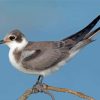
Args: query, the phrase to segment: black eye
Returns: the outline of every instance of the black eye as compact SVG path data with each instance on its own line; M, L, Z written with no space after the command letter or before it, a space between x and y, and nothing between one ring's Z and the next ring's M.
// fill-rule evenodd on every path
M12 41L15 40L15 36L11 36L8 38Z

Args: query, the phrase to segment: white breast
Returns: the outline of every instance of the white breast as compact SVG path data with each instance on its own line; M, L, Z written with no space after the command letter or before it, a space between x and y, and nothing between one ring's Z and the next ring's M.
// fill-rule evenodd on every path
M22 66L21 62L16 62L15 58L13 54L13 50L10 50L9 53L9 57L10 63L11 63L13 67L22 72L30 74L32 74L34 73L27 70L24 68L23 69L23 64Z
M22 61L16 62L15 57L13 54L14 50L15 49L10 49L9 54L9 59L14 68L15 68L20 71L28 74L40 74L32 70L30 71L24 68L21 62ZM25 57L28 55L33 54L31 53L35 53L34 49L33 51L29 52L26 51L26 54L22 55ZM27 55L27 53L28 53L28 54Z
M13 66L14 67L19 70L21 70L21 64L16 62L15 58L13 54L13 50L11 49L10 49L9 54L9 59L11 63Z

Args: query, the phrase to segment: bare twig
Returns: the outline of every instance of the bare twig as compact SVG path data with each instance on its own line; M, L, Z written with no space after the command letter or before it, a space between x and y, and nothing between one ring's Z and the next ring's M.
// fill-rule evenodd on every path
M30 95L33 94L33 93L32 89L29 89L25 91L25 93L17 100L27 100Z
M63 92L72 94L84 99L89 100L93 100L95 99L91 97L84 94L80 92L75 91L70 89L64 88L60 88L52 86L50 86L46 84L41 84L43 85L39 84L34 87L25 91L25 93L17 100L27 100L30 95L32 94L41 92L46 94L50 96L52 100L55 100L54 96L49 92L49 90L59 92Z
M84 94L80 92L75 91L70 89L65 88L61 88L50 86L47 85L46 88L46 90L50 90L58 92L66 92L80 97L81 98L89 100L93 100L95 99L91 97Z
M54 96L48 91L44 91L45 94L49 95L52 99L53 100L55 100Z

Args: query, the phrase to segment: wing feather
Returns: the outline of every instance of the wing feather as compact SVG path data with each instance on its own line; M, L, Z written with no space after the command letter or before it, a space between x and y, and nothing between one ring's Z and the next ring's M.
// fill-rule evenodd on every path
M41 45L42 46L37 47L39 48L33 46L31 49L32 50L36 51L30 55L28 55L25 57L23 57L22 62L25 68L33 70L42 71L40 70L45 70L51 67L56 64L60 61L64 59L67 54L67 52L64 47L63 49L60 48L53 48L53 46L51 46L47 48L46 47ZM24 54L27 52L25 51L22 53Z

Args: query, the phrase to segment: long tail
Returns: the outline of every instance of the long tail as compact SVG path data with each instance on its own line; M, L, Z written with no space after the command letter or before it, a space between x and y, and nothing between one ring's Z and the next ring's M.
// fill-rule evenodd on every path
M96 36L96 33L100 31L100 27L98 28L93 31L89 33L84 37L82 41L78 41L80 42L74 44L70 44L70 49L69 47L70 51L71 52L76 51L80 49L81 48L82 48L88 44L94 41L92 38L95 34Z
M96 33L100 31L100 27L98 27L98 28L87 34L86 35L83 39L92 39L93 36L97 34Z
M81 41L84 39L90 38L94 36L96 32L97 33L100 29L100 27L95 30L91 32L90 32L92 29L97 23L100 19L100 15L98 16L88 25L83 29L80 31L68 37L63 39L62 41L66 41L66 40L70 39L76 42L77 44L80 40Z

